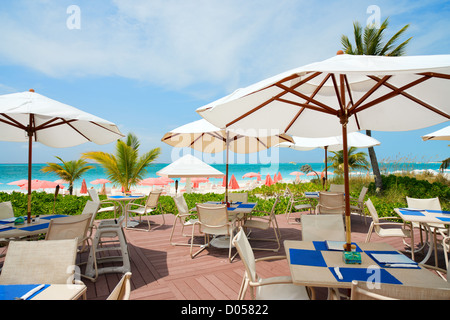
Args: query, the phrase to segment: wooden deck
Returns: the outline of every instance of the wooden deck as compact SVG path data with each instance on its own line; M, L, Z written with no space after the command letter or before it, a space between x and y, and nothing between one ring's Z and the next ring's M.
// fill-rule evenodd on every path
M169 214L165 216L165 224L148 232L133 230L125 230L128 243L131 262L132 282L131 300L236 300L244 272L244 268L239 256L230 264L227 259L228 249L208 248L192 260L189 254L189 247L173 246L168 243L174 220L174 215ZM122 275L112 273L99 276L96 282L84 280L88 287L87 294L88 300L105 300ZM257 272L262 278L283 275L289 275L289 268L286 260L257 263ZM300 225L287 224L285 215L278 215L277 219L281 232L282 240L293 239L301 240L301 230ZM364 242L371 220L366 217L366 224L359 215L352 215L352 241ZM388 242L397 249L402 251L405 249L401 239L394 238L382 239L374 234L371 241L379 241ZM256 258L264 256L277 255L285 255L283 246L278 253L262 251L255 251ZM181 226L176 227L174 238L176 242L188 242L189 238L181 237ZM321 288L317 293L317 299L326 299L325 291ZM156 223L162 223L162 216L153 216L150 220ZM438 254L441 267L443 263L443 255L441 250ZM434 255L429 261L434 261ZM274 245L267 242L267 246Z

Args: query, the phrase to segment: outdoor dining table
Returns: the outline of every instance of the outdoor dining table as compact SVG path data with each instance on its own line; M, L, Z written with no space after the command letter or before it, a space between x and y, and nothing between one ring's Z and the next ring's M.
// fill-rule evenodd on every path
M285 240L284 244L292 279L294 284L313 287L342 288L350 289L353 280L367 282L376 285L376 283L384 283L433 288L450 288L450 284L429 270L411 260L387 243L355 243L357 252L361 253L361 264L346 264L343 259L341 250L329 249L326 241L305 241Z
M0 300L76 300L80 298L86 299L87 286L83 284L45 284L41 285L37 284L9 284L7 285L0 285Z
M420 263L424 263L427 262L431 255L434 247L435 253L435 265L438 266L437 257L436 238L436 233L430 228L430 224L436 224L444 226L450 224L450 211L434 210L426 210L410 208L395 208L394 211L401 217L404 222L409 223L417 223L423 226L426 231L429 234L428 239L428 249L427 253L424 258ZM414 247L414 232L411 232L411 251Z
M111 195L107 196L108 200L110 200L118 202L121 212L121 218L119 219L125 219L126 222L125 225L126 228L130 227L134 227L138 225L140 223L137 221L135 221L129 217L128 212L126 209L127 205L134 202L135 201L143 198L146 196L143 194L137 194L133 195Z
M38 221L35 221L28 224L25 216L24 220L25 220L23 224L15 225L14 222L18 217L9 218L0 220L0 238L8 240L21 238L40 234L47 233L49 225L51 219L55 219L65 217L68 215L52 214L53 215L44 215L40 216Z

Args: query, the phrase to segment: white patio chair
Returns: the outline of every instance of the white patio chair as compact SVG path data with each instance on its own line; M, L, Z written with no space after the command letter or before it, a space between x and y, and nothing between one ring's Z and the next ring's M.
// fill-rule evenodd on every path
M253 251L242 227L233 239L232 243L236 248L243 263L245 268L245 272L238 296L239 301L244 299L248 287L250 291L251 299L262 300L308 300L314 298L314 291L307 288L306 287L293 284L291 276L282 276L263 279L259 277L256 271L256 263L262 261L267 261L281 259L286 259L286 256L281 256L267 257L255 260Z
M231 202L237 202L248 203L248 193L246 192L240 193L229 193L228 196L228 201Z
M350 199L351 203L350 204L350 208L351 212L359 213L361 218L362 218L363 214L365 217L364 208L364 199L367 193L368 189L367 187L363 187L358 198L359 199ZM365 223L367 223L365 219Z
M131 272L126 272L122 277L113 290L107 298L107 300L129 300L130 295L131 291L131 286L130 281L132 274Z
M275 215L275 210L280 198L277 194L277 196L270 212L257 211L253 212L249 219L246 220L243 225L244 230L252 229L256 229L264 231L272 228L274 233L275 238L259 238L249 237L249 240L265 241L269 241L276 242L277 246L275 249L259 247L253 247L254 250L264 250L277 252L280 248L280 241L281 235ZM254 213L259 213L267 214L264 216L254 215Z
M78 239L69 239L67 240L52 240L30 241L11 241L9 245L8 249L0 276L0 284L60 284L75 283L75 264L77 252Z
M342 215L338 214L329 214L325 215L302 215L301 219L302 241L323 241L327 240L336 241L345 241L345 229L342 217Z
M14 211L10 200L5 202L1 202L0 205L0 220L14 217Z
M171 245L190 246L190 243L176 243L172 241L177 222L178 220L182 227L181 232L183 236L188 236L183 233L185 227L194 227L195 223L198 222L198 218L193 217L196 216L196 212L190 211L187 204L183 194L179 194L172 197L178 210L178 214L176 214L171 233L169 240Z
M450 300L450 288L432 288L416 287L400 285L387 284L383 283L379 284L373 288L369 289L366 282L353 281L351 291L351 300L428 300Z
M344 193L345 191L345 185L341 184L330 184L329 190L327 191L332 192L340 192Z
M96 190L96 189L91 188L93 189L88 189L88 192L90 196L92 201L97 202L100 204L99 208L97 212L99 213L108 212L114 212L114 219L116 218L116 214L117 212L120 208L116 202L108 200L103 200L101 201L98 194ZM106 205L108 206L103 206Z
M231 257L232 246L231 242L236 228L236 218L230 221L228 216L227 205L222 205L197 204L198 221L193 225L190 248L190 255L192 259L205 249L211 245L210 235L229 237L229 243L228 248L229 250L228 259L231 263L235 256ZM204 234L204 243L197 252L193 253L195 225L198 225L198 229L200 233Z
M318 204L316 207L316 214L340 214L345 215L345 202L344 193L340 192L319 192L319 199Z
M139 215L140 221L143 215L147 216L148 229L143 231L150 231L151 227L150 214L152 212L159 206L162 213L162 207L159 201L160 196L163 190L156 190L150 192L145 202L145 205L141 205L136 203L131 203L127 205L127 212L130 213ZM162 224L156 225L159 227L166 223L165 222L164 213L161 214L163 220ZM131 228L134 230L143 230L138 228Z
M380 218L377 213L376 209L369 198L365 203L366 207L367 207L372 218L372 220L365 242L370 242L371 236L374 231L378 236L383 237L392 237L411 238L411 230L408 230L404 227L408 226L403 223L388 221L385 222L381 220L392 219L391 217ZM386 226L396 226L400 228L383 228ZM412 259L414 259L414 250L411 250L412 255Z
M298 218L292 217L291 218L291 214L296 213L302 212L309 209L309 213L312 214L314 207L311 205L310 200L304 197L297 197L293 194L289 188L290 187L286 187L285 193L285 197L289 198L288 199L288 203L287 204L285 213L288 224L300 224L300 222L297 222ZM292 211L293 207L295 210L295 212Z

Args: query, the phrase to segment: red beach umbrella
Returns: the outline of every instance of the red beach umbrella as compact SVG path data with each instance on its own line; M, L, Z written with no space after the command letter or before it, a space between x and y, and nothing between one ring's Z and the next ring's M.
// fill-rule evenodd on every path
M235 174L233 174L230 180L229 187L231 189L238 189L240 188L238 183L234 175Z
M275 183L273 182L270 175L268 173L265 180L265 183L263 183L267 186L270 186Z
M278 172L278 176L277 177L278 181L282 181L283 179L281 173L282 172Z
M87 187L85 179L83 179L82 184L80 191L80 194L87 194Z
M273 178L273 182L276 183L278 182L277 174L275 173Z

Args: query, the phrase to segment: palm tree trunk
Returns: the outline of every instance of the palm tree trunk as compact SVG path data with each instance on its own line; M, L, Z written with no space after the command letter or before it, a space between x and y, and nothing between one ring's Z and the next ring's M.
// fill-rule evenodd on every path
M369 147L368 150L369 155L373 172L375 178L375 182L376 192L379 193L382 189L382 183L381 176L377 159L375 151L373 147ZM367 136L371 136L371 130L366 130L366 134Z

